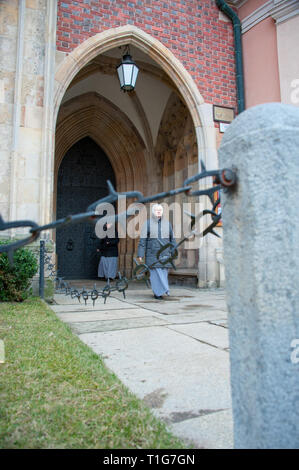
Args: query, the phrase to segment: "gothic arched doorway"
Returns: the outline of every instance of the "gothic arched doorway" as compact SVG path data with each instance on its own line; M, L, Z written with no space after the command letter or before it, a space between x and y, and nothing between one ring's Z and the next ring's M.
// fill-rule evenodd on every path
M65 155L59 167L57 185L57 219L73 214L84 212L91 203L107 195L107 182L108 178L115 186L115 178L113 169L108 158L102 149L89 137L85 137L72 146ZM98 256L96 251L98 240L95 234L95 225L84 222L78 224L70 225L57 229L56 242L58 269L59 275L67 279L95 279L97 275Z

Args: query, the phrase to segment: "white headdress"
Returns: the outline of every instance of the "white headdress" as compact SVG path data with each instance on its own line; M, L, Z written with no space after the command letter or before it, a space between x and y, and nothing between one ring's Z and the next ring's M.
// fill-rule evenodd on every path
M158 209L160 209L162 212L163 215L163 207L162 205L157 203L158 204L154 204L152 207L152 213L155 217L155 211Z

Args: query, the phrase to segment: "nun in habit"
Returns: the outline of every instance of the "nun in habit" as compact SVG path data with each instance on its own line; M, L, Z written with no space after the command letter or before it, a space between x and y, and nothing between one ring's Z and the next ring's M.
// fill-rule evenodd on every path
M118 266L118 247L119 239L116 232L115 234L115 238L108 237L108 234L103 238L100 239L100 244L97 250L100 252L101 256L98 268L98 277L112 280L116 278L117 274ZM104 228L103 226L104 231L108 231L112 226L112 224L105 224Z
M161 247L161 246L174 241L173 229L169 221L163 218L163 208L159 203L152 206L152 213L151 218L146 221L141 230L141 235L138 247L137 257L140 263L145 256L145 263L149 266L153 265L150 269L150 281L153 292L156 299L163 300L163 295L169 295L168 273L168 269L172 267L170 263L165 264L163 265L157 258L157 254ZM168 248L161 253L160 257L162 261L168 257L170 252L170 248ZM163 244L159 243L159 239Z

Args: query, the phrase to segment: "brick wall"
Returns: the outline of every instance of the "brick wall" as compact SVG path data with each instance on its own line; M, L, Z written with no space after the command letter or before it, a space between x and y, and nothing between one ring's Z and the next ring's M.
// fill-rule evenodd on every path
M58 0L57 36L57 49L69 53L85 40L94 35L107 29L130 24L134 25L160 40L181 62L192 76L206 102L225 106L236 107L236 91L234 49L233 32L231 23L219 19L219 11L214 0L163 0L131 0L127 1L119 0Z

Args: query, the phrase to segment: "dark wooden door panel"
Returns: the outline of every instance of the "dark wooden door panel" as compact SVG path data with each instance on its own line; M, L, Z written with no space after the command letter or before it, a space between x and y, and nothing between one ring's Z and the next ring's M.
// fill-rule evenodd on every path
M114 173L108 158L101 148L91 139L87 137L75 144L66 154L60 166L58 174L57 199L57 219L67 215L86 211L87 207L93 202L107 195L107 187L106 180L108 179L115 185ZM67 279L95 279L97 275L97 269L99 257L96 251L98 244L98 240L95 234L95 225L86 222L57 229L56 241L58 262L58 269L59 275Z

